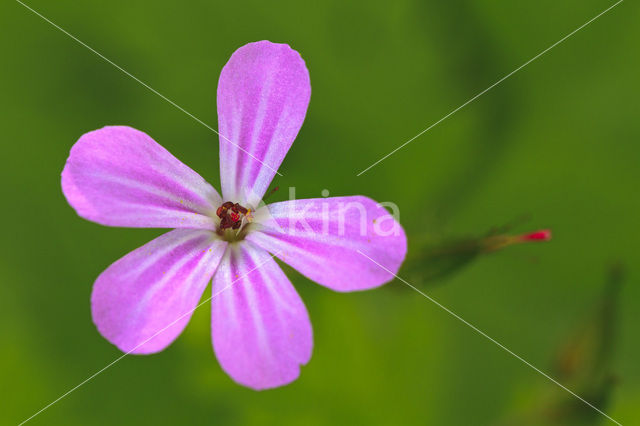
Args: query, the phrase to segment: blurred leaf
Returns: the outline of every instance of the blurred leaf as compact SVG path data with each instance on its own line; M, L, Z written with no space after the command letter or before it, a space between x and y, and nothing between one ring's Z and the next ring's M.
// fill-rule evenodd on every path
M470 263L478 256L482 253L482 248L481 239L476 239L470 238L447 241L434 241L426 242L420 247L409 251L409 256L403 267L407 275L413 278L414 281L424 283L430 283L447 278Z
M611 269L603 294L589 314L569 334L554 356L552 374L558 381L604 412L610 401L613 389L617 381L612 372L611 361L615 347L616 321L619 294L623 278L623 268L619 265L615 265ZM554 384L549 384L537 397L535 407L520 415L516 415L499 426L535 426L540 425L575 426L598 425L606 419L603 415L585 403Z
M488 232L485 236L444 240L422 239L413 239L414 247L410 248L408 257L404 267L404 273L414 281L418 283L429 284L448 278L468 265L481 255L500 250L512 245L533 241L547 241L552 237L549 230L543 230L515 236L504 234L509 227L502 227Z
M566 340L557 354L552 368L558 379L571 381L578 384L591 382L595 378L605 373L609 366L613 350L616 330L615 324L618 299L623 276L622 266L617 265L611 268L609 280L601 299L585 320Z

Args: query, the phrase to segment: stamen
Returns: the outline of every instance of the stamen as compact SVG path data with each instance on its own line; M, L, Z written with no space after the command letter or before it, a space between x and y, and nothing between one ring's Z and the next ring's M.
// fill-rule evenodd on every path
M263 197L263 201L265 200L272 195L277 191L278 191L279 187L280 186L277 186L274 188L268 193Z
M226 201L216 210L216 214L221 220L218 228L218 232L221 236L225 230L230 229L238 230L242 227L243 223L251 221L250 209L245 208L238 203L234 203L230 201Z

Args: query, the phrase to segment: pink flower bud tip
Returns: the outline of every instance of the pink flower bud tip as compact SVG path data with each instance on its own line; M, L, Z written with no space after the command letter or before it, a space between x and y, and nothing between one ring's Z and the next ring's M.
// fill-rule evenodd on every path
M518 238L522 241L547 241L551 239L552 235L551 230L547 229L545 229L522 235Z

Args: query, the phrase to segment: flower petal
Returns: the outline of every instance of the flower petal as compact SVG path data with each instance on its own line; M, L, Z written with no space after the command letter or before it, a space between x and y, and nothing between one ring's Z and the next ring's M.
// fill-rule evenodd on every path
M107 226L214 229L215 225L211 217L221 202L220 196L202 177L182 163L145 133L126 126L110 126L84 134L72 148L62 174L62 190L71 205L81 217Z
M256 220L261 221L257 232L250 233L246 239L273 253L279 253L278 257L312 280L337 291L351 291L369 289L383 284L393 279L405 258L407 247L406 238L403 228L382 206L367 197L355 196L287 201L265 206L256 212Z
M309 76L305 63L298 53L285 44L277 44L265 41L248 44L236 50L221 72L217 93L217 104L220 138L220 161L222 193L226 201L240 202L255 207L262 198L303 123L309 101L311 90Z
M229 247L213 280L212 315L212 334L214 351L222 367L236 382L257 390L276 387L290 383L298 377L300 366L307 363L311 356L312 346L312 335L311 326L305 306L292 285L275 261L267 252L246 242Z
M227 243L214 238L214 234L204 230L187 230L177 229L164 234L118 260L99 276L94 285L91 300L93 321L102 335L121 350L128 353L145 354L160 351L170 344L184 329L223 255Z

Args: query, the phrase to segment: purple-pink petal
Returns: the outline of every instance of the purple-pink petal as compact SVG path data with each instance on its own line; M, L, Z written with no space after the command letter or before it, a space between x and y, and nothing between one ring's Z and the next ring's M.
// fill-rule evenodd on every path
M405 258L407 247L406 236L401 226L386 209L367 197L356 196L286 201L265 206L256 212L256 217L267 216L261 223L258 231L249 234L246 239L271 252L312 280L337 291L351 291L368 289L379 286L393 279Z
M114 263L99 276L94 285L91 302L93 320L102 335L124 352L138 354L158 352L168 346L184 329L223 255L227 243L216 239L210 231L178 229L164 234L130 253Z
M104 225L134 227L185 228L215 229L214 223L211 217L221 202L219 194L200 176L177 159L145 133L126 126L110 126L84 134L72 148L62 174L62 189L68 201L81 217Z
M238 383L258 390L281 386L291 382L299 376L300 366L310 361L312 347L312 331L306 308L293 286L275 261L267 252L245 241L238 244L230 245L213 279L212 316L212 336L215 353L223 369Z
M311 90L309 76L305 63L298 53L285 44L277 44L265 41L247 44L235 51L221 72L217 93L217 104L220 138L220 161L222 194L226 200L256 206L263 196L303 123L309 102Z

